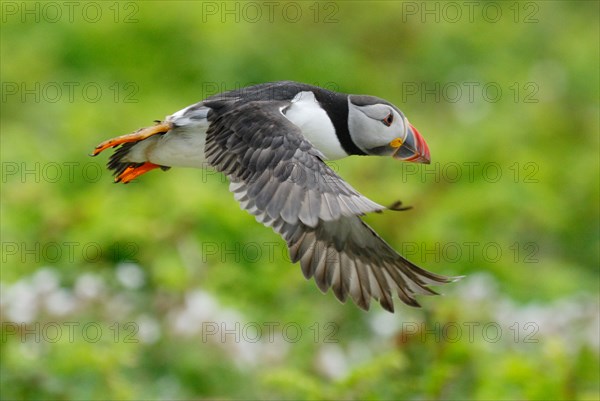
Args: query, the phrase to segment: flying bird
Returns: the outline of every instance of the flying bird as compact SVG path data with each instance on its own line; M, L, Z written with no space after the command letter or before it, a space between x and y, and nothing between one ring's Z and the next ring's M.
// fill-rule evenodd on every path
M291 260L299 263L306 279L313 277L320 290L324 292L331 288L338 299L344 303L349 295L359 307L368 311L372 297L386 310L394 312L393 294L410 306L420 306L414 296L438 294L428 287L456 280L424 270L401 256L360 218L365 214L389 209L363 196L336 174L325 162L353 155L389 156L407 162L430 163L430 153L425 140L396 106L378 97L363 95L349 95L302 83L281 81L251 86L214 95L187 107L146 128L102 142L93 151L93 157L108 148L119 146L109 159L108 168L114 172L116 182L127 183L150 170L177 167L214 168L227 176L230 182L230 190L243 209L254 215L257 221L271 228L287 242Z

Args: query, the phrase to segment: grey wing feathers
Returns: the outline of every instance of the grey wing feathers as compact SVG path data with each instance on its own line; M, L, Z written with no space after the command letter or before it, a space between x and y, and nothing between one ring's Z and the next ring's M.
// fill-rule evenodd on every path
M338 299L344 302L349 295L358 306L368 311L371 298L378 300L384 309L394 312L393 297L395 293L405 304L419 306L415 298L417 294L437 294L426 286L450 282L454 279L423 270L400 256L359 217L363 214L386 209L361 195L332 171L322 160L322 156L279 111L289 103L252 101L243 104L219 100L205 103L211 110L208 115L210 125L207 132L206 159L218 170L226 174L231 181L230 189L243 208L253 214L260 223L271 227L286 240L293 263L299 261L305 278L314 277L319 288L324 292L331 288Z
M382 206L361 195L338 176L322 160L323 156L302 136L298 128L284 117L278 109L290 103L254 101L240 105L230 101L212 101L204 104L212 109L208 116L209 124L205 152L208 162L218 170L245 183L247 194L257 209L264 211L272 218L280 218L291 224L301 222L314 228L320 220L327 221L336 220L343 216L353 216L384 210Z
M348 295L363 309L368 310L371 298L378 300L384 309L394 312L393 299L394 293L405 303L412 306L420 306L414 296L419 294L428 295L438 294L426 286L451 282L453 279L426 271L413 264L398 254L364 222L357 216L342 216L338 220L322 221L314 228L299 222L295 224L289 224L281 218L272 218L266 213L258 208L247 193L245 184L234 179L230 185L230 189L243 208L253 214L260 223L271 227L286 240L290 253L290 257L293 262L300 262L304 276L309 279L313 276L317 285L324 293L331 287L338 300L345 302Z

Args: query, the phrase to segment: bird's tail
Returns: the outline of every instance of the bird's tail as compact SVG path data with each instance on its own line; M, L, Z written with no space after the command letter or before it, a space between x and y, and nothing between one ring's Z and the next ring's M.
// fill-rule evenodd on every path
M162 166L146 161L135 160L132 156L132 152L134 148L138 143L158 134L162 135L166 133L172 128L172 123L157 121L155 125L150 127L140 129L132 133L107 140L98 145L93 151L92 156L96 156L106 149L118 147L109 159L107 166L113 173L116 182L128 183L137 177L147 172L157 168L165 170L170 168L166 166Z

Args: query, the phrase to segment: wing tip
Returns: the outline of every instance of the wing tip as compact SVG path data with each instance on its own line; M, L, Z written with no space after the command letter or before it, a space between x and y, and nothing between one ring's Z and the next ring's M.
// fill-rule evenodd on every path
M457 282L466 277L466 275L462 275L458 276L450 276L446 277L451 281L448 281L448 283L455 282Z

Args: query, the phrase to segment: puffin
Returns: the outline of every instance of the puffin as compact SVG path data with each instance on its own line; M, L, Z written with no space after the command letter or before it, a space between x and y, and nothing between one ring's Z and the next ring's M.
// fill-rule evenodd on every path
M271 228L286 241L292 263L299 262L306 279L314 278L319 289L325 293L331 288L337 299L344 303L350 297L362 310L368 310L372 299L378 301L383 309L393 313L395 296L407 305L419 307L416 295L438 295L430 286L452 282L461 277L448 277L422 269L399 254L362 220L362 216L387 210L406 210L399 202L387 207L368 199L341 178L326 162L352 156L388 156L404 162L430 163L430 151L423 137L398 108L386 100L373 96L340 93L316 86L292 81L279 81L250 86L216 94L174 113L146 128L102 142L93 150L92 157L109 148L116 148L106 165L114 173L115 182L126 183L154 169L167 170L172 167L213 168L229 179L229 188L240 205L260 223Z

